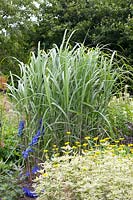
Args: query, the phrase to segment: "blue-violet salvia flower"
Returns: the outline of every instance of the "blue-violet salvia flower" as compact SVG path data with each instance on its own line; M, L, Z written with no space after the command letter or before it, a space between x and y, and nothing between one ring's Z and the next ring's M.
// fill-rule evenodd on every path
M23 187L23 191L26 196L32 198L37 198L38 196L35 192L31 191L26 187Z
M18 132L18 136L21 136L24 128L25 121L23 120L22 119L19 123Z
M40 136L41 134L40 130L38 130L36 134L33 138L30 144L28 145L32 146L37 144Z
M32 170L33 175L34 174L37 173L40 169L38 166L34 166Z
M41 133L40 130L38 130L35 136L36 137L40 137Z
M26 159L28 157L29 153L29 152L33 152L33 149L31 148L27 148L26 150L22 152L23 158Z

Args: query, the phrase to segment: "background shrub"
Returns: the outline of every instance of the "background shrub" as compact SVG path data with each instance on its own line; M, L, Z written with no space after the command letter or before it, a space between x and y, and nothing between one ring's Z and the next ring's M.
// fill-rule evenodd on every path
M132 136L133 132L133 98L130 97L129 93L127 93L127 85L125 88L125 92L122 94L121 92L118 97L114 96L113 97L109 104L108 113L109 111L109 120L112 125L113 129L114 134L115 132L116 137L123 136Z
M1 93L0 98L0 160L2 160L6 162L12 160L16 161L16 158L19 158L19 153L18 148L19 150L18 143L17 135L18 129L18 115L15 111L11 102L7 95L4 94L3 96Z
M132 46L133 36L132 38L133 32L132 27L133 19L132 14L133 16L133 5L130 0L118 0L117 2L114 0L109 1L107 0L90 0L88 1L84 0L81 2L80 0L68 1L60 0L62 1L49 0L49 6L47 2L43 2L40 9L42 14L39 24L36 28L36 33L32 39L32 42L37 45L37 41L41 41L41 43L46 49L51 47L53 43L60 45L63 33L65 29L72 31L77 30L73 38L73 43L77 42L82 43L84 42L86 46L95 46L100 43L101 44L108 45L110 49L119 51L122 55L126 56L130 59L131 63L133 62L132 51L133 51ZM48 24L50 20L50 25Z

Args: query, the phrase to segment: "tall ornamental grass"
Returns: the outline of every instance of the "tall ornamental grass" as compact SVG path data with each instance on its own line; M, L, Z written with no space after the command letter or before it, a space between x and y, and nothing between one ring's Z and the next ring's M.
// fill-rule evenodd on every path
M16 106L20 113L20 117L26 122L25 129L25 144L28 144L38 128L38 124L41 119L45 128L45 133L43 137L45 147L54 141L58 146L64 139L64 132L71 131L71 140L82 139L87 134L93 135L104 134L112 134L110 124L107 118L107 108L113 91L116 91L118 84L117 80L121 75L121 71L116 61L114 60L115 52L106 54L99 47L95 48L87 48L83 45L77 44L72 48L69 44L70 37L66 42L66 31L60 48L56 45L47 52L46 52L38 47L38 51L37 55L32 51L29 64L20 63L21 76L17 76L18 84L16 87L13 79L17 77L11 74L11 85L9 86L10 94L14 99L16 103ZM110 133L106 131L110 129Z

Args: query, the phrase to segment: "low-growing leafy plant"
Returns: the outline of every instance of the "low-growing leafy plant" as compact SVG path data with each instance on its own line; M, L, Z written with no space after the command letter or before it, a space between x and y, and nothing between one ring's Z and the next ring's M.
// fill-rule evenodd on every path
M22 191L22 190L19 184L19 180L18 178L19 172L18 168L14 163L10 161L11 162L6 163L1 160L0 163L0 198L3 200L19 200L17 199L23 196Z
M87 152L83 150L82 155L76 154L78 153L72 155L66 154L60 157L54 156L50 159L41 164L42 170L40 170L40 176L35 178L34 188L38 195L37 200L85 200L97 200L101 199L118 200L132 200L133 194L133 170L132 166L133 160L133 152L131 148L131 153L127 153L124 145L117 146L117 144L111 145L106 141L109 141L105 139L101 141L101 145L105 145L107 147L103 150L101 150L97 147ZM66 147L68 148L70 153L70 148Z

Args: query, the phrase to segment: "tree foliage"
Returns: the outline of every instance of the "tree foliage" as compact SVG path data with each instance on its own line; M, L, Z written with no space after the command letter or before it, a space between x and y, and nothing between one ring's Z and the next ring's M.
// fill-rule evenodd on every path
M42 17L40 22L38 28L36 28L36 34L34 38L33 38L35 46L39 40L47 50L53 43L60 44L61 40L63 34L65 29L69 29L71 33L73 30L77 30L73 38L73 42L83 42L87 45L91 46L95 46L98 44L109 44L108 46L109 48L117 50L129 58L133 61L133 58L131 54L133 50L133 17L132 18L133 10L133 5L130 0L117 0L119 1L111 0L82 0L84 1L78 0L59 0L61 1L53 0L44 1L41 6L41 11Z
M11 59L11 57L15 57L20 60L27 61L28 57L29 46L30 46L29 42L30 34L35 31L34 30L34 25L33 16L36 16L37 8L33 1L29 0L22 1L16 0L1 0L0 3L0 70L6 74L11 70L16 73L17 73L18 69L16 65L15 60Z

